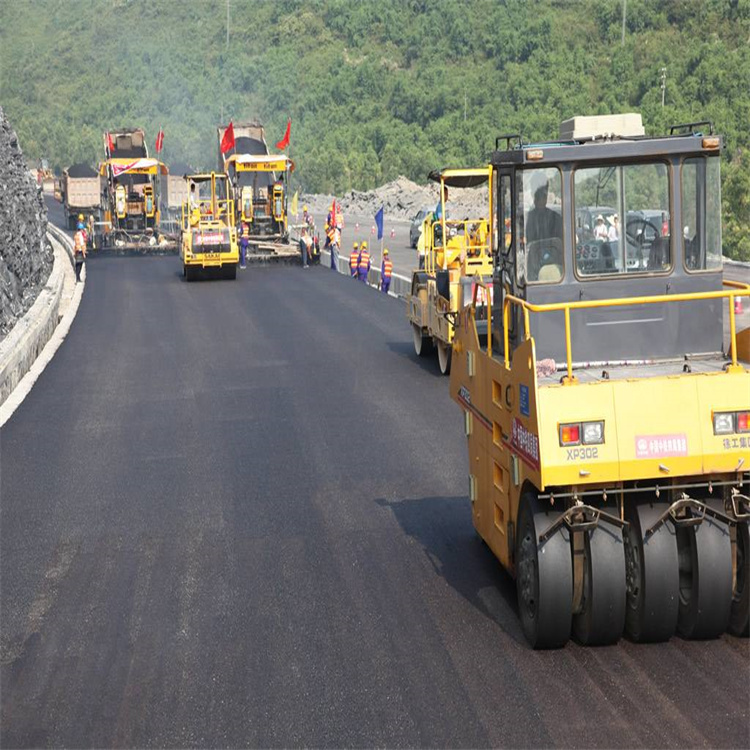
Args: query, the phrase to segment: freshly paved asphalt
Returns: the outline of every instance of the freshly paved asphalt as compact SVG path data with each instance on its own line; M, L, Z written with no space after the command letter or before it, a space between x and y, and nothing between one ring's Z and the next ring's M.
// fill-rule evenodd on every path
M323 268L250 268L234 282L184 283L177 258L98 258L89 263L85 295L70 334L23 404L0 432L0 746L443 747L748 747L749 642L725 636L715 641L640 646L624 641L615 647L534 652L526 646L517 621L514 584L473 532L467 495L467 461L461 415L434 360L416 360L402 303Z

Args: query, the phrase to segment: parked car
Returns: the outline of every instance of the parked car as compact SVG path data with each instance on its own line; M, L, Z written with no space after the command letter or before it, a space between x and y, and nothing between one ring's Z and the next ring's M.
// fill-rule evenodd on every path
M434 210L433 207L422 207L412 219L410 227L410 244L412 248L416 248L420 236L422 231L422 225L426 216Z

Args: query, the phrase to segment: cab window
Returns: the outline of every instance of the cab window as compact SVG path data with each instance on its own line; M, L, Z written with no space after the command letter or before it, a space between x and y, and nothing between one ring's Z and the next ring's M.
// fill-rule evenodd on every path
M722 266L721 213L720 172L720 158L697 157L688 159L683 163L681 178L683 217L682 239L683 243L685 264L689 271L719 270Z
M517 271L519 283L554 283L562 280L564 269L563 250L562 183L560 171L556 168L536 168L516 171L516 237L519 238L517 256Z
M668 167L662 163L604 166L578 169L575 173L574 186L576 233L576 271L579 276L594 276L667 271L671 268L671 223Z
M505 255L509 252L512 240L512 214L511 179L509 175L502 175L500 179L500 196L499 207L500 225L499 229L501 237L500 243L497 240L497 218L495 223L496 235L495 248L499 248L500 252Z

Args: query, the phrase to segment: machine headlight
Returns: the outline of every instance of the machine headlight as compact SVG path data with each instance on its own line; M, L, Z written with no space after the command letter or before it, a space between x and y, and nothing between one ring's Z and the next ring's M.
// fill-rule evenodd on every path
M713 422L714 434L718 435L731 434L735 432L734 419L734 413L730 412L716 412L713 416Z
M596 422L585 422L582 424L583 432L583 437L582 442L587 445L594 444L600 444L604 442L604 421L598 421Z
M560 447L579 445L579 444L590 445L600 444L604 443L604 421L587 422L563 424L558 425Z

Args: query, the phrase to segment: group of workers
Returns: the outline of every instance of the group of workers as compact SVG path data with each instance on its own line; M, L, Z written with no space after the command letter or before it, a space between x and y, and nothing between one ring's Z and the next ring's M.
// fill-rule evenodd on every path
M353 247L349 259L350 273L351 277L367 284L370 268L371 270L371 257L368 248L367 241L363 241L361 245L356 242L353 243ZM388 293L390 287L393 271L393 264L389 256L389 251L387 248L383 250L380 278L380 290L384 293Z

